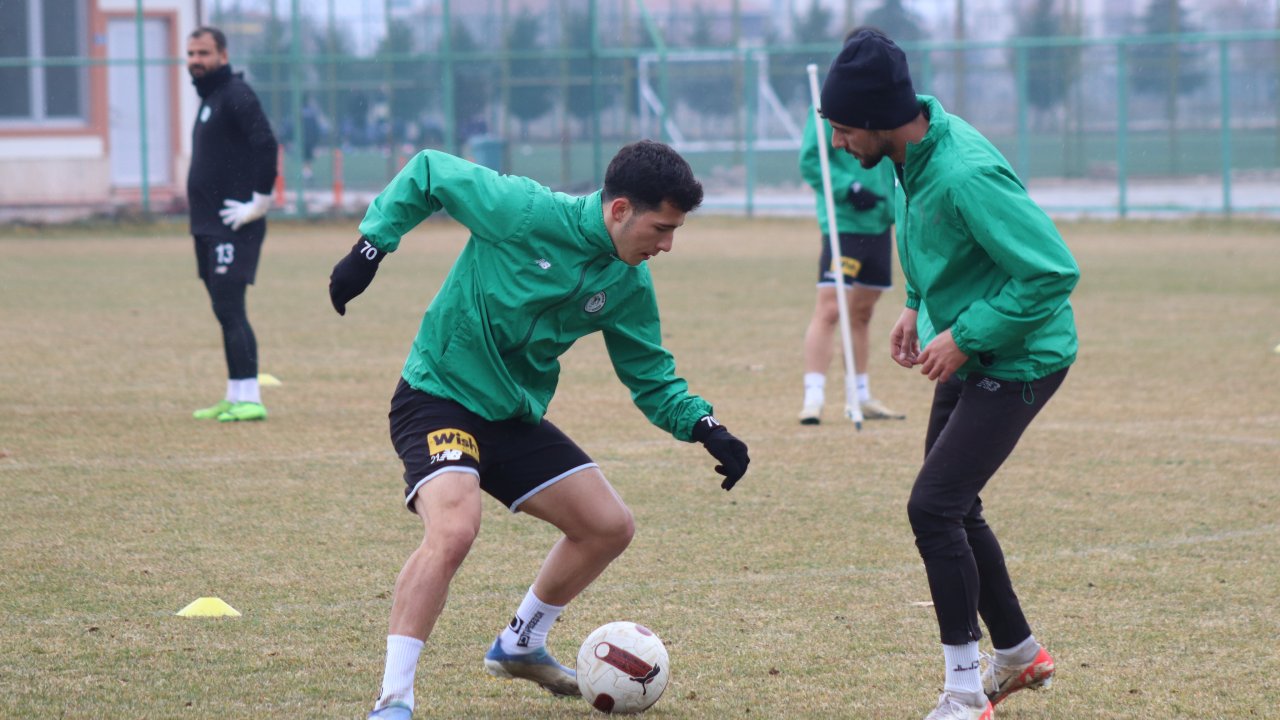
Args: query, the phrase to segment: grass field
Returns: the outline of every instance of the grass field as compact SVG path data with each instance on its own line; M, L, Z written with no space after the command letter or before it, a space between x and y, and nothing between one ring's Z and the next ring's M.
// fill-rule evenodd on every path
M273 225L250 306L264 370L285 384L264 390L270 421L240 426L192 421L190 411L221 398L225 370L217 332L183 227L7 229L0 238L0 718L363 718L380 684L390 590L401 563L420 539L420 523L401 508L401 469L387 437L386 411L410 338L465 236L447 220L416 229L344 319L332 313L326 293L328 270L354 241L354 226ZM818 239L811 222L727 220L694 216L669 254L653 262L667 341L692 388L715 403L718 417L751 445L752 469L731 494L721 491L702 448L677 442L646 423L614 376L598 337L569 352L551 417L594 456L636 514L638 532L630 550L568 610L549 639L553 652L568 661L588 631L609 619L642 620L664 637L672 657L672 685L650 715L656 718L920 718L932 708L943 676L926 582L905 516L906 495L920 460L930 383L888 361L884 340L901 304L901 289L887 295L875 320L873 389L909 420L854 428L833 418L818 428L798 426L801 336L811 308ZM1276 718L1280 688L1280 354L1280 229L1275 224L1064 225L1084 274L1075 298L1082 354L1063 387L983 496L1035 632L1058 657L1058 681L1049 693L1021 693L999 707L999 719ZM420 718L586 718L589 707L483 674L480 656L510 615L555 536L552 529L486 501L484 525L421 664L416 685ZM238 619L194 620L173 615L192 599L218 595L244 614Z

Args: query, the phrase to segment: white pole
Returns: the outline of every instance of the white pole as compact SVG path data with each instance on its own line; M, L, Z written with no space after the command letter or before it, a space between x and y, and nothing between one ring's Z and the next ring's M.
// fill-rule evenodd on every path
M845 414L854 423L857 430L861 429L863 416L857 394L852 341L843 267L830 171L825 122L818 111L820 107L820 95L817 74L817 64L807 64L807 70L817 136L826 212L828 220L828 236L833 264L844 360L846 401Z

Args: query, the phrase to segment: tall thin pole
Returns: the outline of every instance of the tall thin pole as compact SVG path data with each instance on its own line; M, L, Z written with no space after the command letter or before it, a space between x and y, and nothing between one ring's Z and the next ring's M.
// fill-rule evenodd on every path
M1222 191L1223 213L1229 218L1232 213L1232 148L1231 121L1230 62L1229 43L1225 40L1219 40L1220 90L1221 119Z
M588 11L588 21L590 36L591 98L592 111L591 116L592 151L592 184L599 187L602 183L601 169L603 164L603 155L600 118L601 112L600 84L602 80L600 66L600 37L598 25L600 20L597 0L589 0Z
M142 211L145 216L150 213L149 162L146 78L144 25L145 21L142 4L142 0L136 0L135 7L136 52L137 56L140 148L141 176L141 194Z
M442 0L442 38L441 47L444 58L444 69L442 89L445 118L444 129L444 142L449 151L456 154L460 152L456 124L456 108L454 68L455 64L451 39L452 31L452 18L450 0Z
M1118 211L1120 218L1126 218L1128 211L1128 137L1129 131L1128 94L1128 72L1127 68L1128 44L1121 42L1117 47L1116 81L1117 99L1117 140L1116 151L1117 155Z
M292 154L294 167L293 180L296 198L295 211L298 216L305 217L306 213L303 165L304 159L304 147L307 143L306 132L302 122L302 74L301 70L302 58L301 46L302 40L300 0L291 0L290 36L290 55L291 115L294 129L293 138L294 145Z

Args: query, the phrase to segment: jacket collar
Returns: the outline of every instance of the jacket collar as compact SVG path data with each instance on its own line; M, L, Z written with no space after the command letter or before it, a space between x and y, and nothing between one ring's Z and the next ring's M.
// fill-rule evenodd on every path
M920 172L938 145L950 132L950 117L936 97L925 95L916 95L922 110L929 119L929 128L923 138L917 143L909 143L907 146L904 165L904 176L911 176Z
M602 190L598 190L590 195L579 198L579 216L578 220L579 228L591 247L598 248L616 257L617 253L612 239L608 232L603 216Z
M200 98L205 99L220 87L228 82L232 76L232 72L230 64L225 64L217 70L202 77L192 79L192 81Z

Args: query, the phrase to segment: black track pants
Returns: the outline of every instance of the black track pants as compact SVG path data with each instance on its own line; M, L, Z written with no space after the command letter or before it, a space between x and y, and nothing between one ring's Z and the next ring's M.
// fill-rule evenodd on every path
M988 627L995 648L1009 648L1026 639L1031 632L1009 578L1000 544L982 516L980 492L1013 450L1023 432L1061 384L1068 370L1064 369L1030 383L1008 381L971 374L964 382L954 377L936 386L925 446L925 460L913 486L907 512L926 571L943 644L958 645L981 638L978 615Z
M234 380L256 378L258 374L258 363L256 339L252 328L247 317L246 305L247 283L224 278L217 278L204 282L211 300L213 312L221 326L229 379Z

